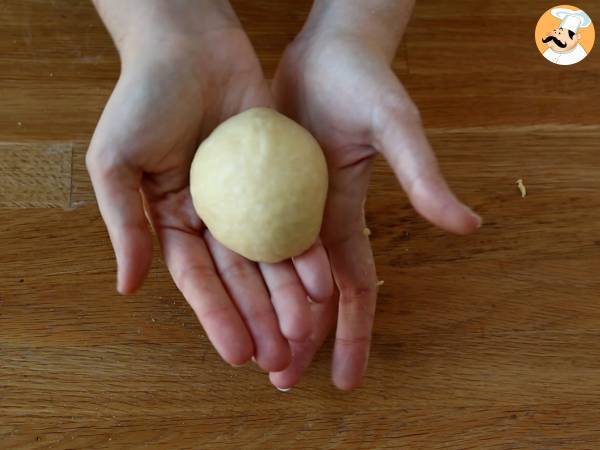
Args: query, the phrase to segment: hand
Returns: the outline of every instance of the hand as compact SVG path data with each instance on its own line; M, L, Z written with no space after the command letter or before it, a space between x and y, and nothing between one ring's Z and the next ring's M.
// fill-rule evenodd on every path
M336 338L332 366L332 380L341 390L359 386L367 364L377 291L377 278L369 240L365 233L364 207L372 158L380 152L391 166L413 205L420 214L439 227L458 234L470 233L480 226L480 218L455 198L441 175L433 153L423 131L418 111L390 68L393 51L376 45L376 41L349 31L338 32L331 26L313 26L309 19L309 24L285 52L276 74L273 87L278 108L301 123L316 136L325 151L330 173L330 189L324 218L322 240L329 255L335 281L340 294ZM314 322L312 336L305 343L293 345L294 362L285 371L270 374L271 380L276 386L289 387L297 382L334 322L335 304L312 305Z
M245 34L231 11L203 11L196 24L194 16L200 2L192 2L180 11L185 2L155 2L155 8L148 8L148 1L131 0L115 15L110 3L99 3L99 9L114 38L122 58L122 74L96 128L86 160L102 215L106 223L118 262L118 291L130 294L140 286L149 269L152 256L152 238L146 219L147 215L159 238L165 261L175 282L197 315L211 341L223 359L234 365L244 364L253 356L264 370L281 370L289 364L291 356L288 340L303 340L309 332L307 293L317 301L331 297L332 285L327 258L322 246L318 243L296 260L273 264L256 264L230 251L214 240L194 211L189 191L189 168L198 144L223 120L252 106L271 106L272 100L257 59ZM145 23L138 34L127 31L129 12L133 21L147 20L142 13L148 9L161 16L159 23ZM179 21L175 31L163 29L172 21ZM201 22L208 14L210 23ZM218 2L218 8L224 8L225 2Z

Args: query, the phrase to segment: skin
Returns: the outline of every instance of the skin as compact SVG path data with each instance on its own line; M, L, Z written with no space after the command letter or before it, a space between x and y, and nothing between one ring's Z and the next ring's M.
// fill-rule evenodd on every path
M376 299L376 275L370 243L364 233L364 205L372 159L379 153L387 159L416 209L427 219L445 229L462 235L473 231L481 224L480 218L455 198L444 181L422 128L418 111L391 70L390 63L410 15L413 1L381 0L339 0L317 0L302 32L285 52L273 83L272 96L251 46L228 3L199 0L129 0L125 3L113 0L96 1L96 5L121 54L122 74L96 129L86 161L117 258L119 292L131 293L141 285L151 263L151 235L144 214L149 218L159 238L165 260L175 282L196 313L213 345L226 361L237 366L253 356L278 388L288 388L297 383L334 325L338 323L331 376L336 387L348 390L360 385L367 364ZM308 128L323 146L331 175L321 240L307 252L291 261L273 265L252 263L224 248L210 236L192 208L188 183L189 165L199 142L224 119L253 106L275 106ZM328 301L333 292L332 271L337 294L335 301ZM315 302L305 301L308 293Z
M290 341L303 340L310 331L308 294L317 301L329 300L333 290L328 260L319 242L296 260L273 264L256 264L226 249L212 238L193 209L188 180L191 161L199 143L223 120L253 106L273 106L273 100L255 54L232 10L225 2L129 0L125 3L118 1L97 1L96 5L119 50L122 66L120 78L95 130L86 161L101 211L116 254L118 269L118 291L124 294L132 293L140 286L150 267L152 255L152 239L146 215L159 238L164 259L175 282L200 320L209 338L223 359L233 365L245 364L252 356L265 371L281 370L291 362Z
M337 325L332 368L332 381L339 389L351 389L360 385L367 365L377 292L377 278L369 239L362 233L365 226L364 209L372 160L379 153L387 160L416 210L435 225L457 234L469 234L481 225L481 219L456 199L449 189L440 172L432 150L424 134L418 110L389 67L409 17L414 2L371 0L367 6L360 0L318 0L305 27L283 56L274 81L274 90L278 107L312 132L322 145L328 161L330 176L330 191L324 219L322 240L329 256L339 296L337 304L312 304L313 331L309 339L302 344L292 344L293 362L285 371L270 374L271 381L278 387L290 387L297 383L337 319Z
M561 28L557 28L547 33L543 40L544 42L550 37L554 37L560 41L564 46L564 47L559 46L554 40L550 40L545 43L548 47L557 52L561 53L570 51L574 49L577 45L581 38L581 35L579 34L574 35L573 38L569 37L569 31Z

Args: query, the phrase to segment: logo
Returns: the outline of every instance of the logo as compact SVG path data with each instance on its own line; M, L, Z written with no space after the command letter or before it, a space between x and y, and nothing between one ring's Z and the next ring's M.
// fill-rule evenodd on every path
M572 65L584 60L591 51L595 40L595 30L591 18L582 10L576 7L568 5L560 5L546 11L539 20L535 32L535 39L538 50L549 61L558 65Z

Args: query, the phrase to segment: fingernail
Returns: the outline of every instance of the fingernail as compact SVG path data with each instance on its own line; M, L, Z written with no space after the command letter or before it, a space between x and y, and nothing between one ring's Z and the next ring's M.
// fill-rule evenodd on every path
M477 228L479 228L481 227L483 222L482 217L475 212L471 209L467 207L467 209L472 216L476 221L477 225L476 224Z
M281 392L287 392L291 390L291 387L287 388L281 388L276 386L277 387L275 388Z
M254 356L253 357L252 355L251 360L254 364L257 364L257 362Z

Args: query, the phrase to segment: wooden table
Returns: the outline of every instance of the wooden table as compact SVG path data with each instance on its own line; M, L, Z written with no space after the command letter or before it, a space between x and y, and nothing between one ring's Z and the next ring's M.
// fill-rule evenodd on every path
M108 36L88 1L1 0L0 9L0 449L193 448L315 449L319 448L600 449L600 48L575 67L549 65L537 52L532 38L536 20L551 4L541 1L426 0L419 3L394 67L421 109L426 127L448 179L459 195L485 217L485 226L473 237L454 237L435 229L414 213L385 163L377 163L367 210L379 275L385 282L380 292L369 371L363 387L351 393L338 392L329 382L331 343L324 347L301 384L288 393L277 392L255 365L233 369L219 359L183 298L175 288L158 253L148 280L138 294L124 298L115 294L113 254L82 162L92 131L118 75L118 61ZM310 1L240 0L234 2L270 77L284 45L294 37L310 6ZM582 0L576 4L600 22L600 3ZM514 182L522 177L529 193L522 199Z

